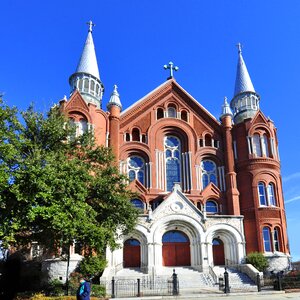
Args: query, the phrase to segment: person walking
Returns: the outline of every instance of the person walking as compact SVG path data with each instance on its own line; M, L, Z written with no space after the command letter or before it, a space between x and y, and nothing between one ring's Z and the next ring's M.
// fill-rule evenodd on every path
M80 284L80 285L77 291L77 300L90 300L90 284L82 277L81 276L79 280Z

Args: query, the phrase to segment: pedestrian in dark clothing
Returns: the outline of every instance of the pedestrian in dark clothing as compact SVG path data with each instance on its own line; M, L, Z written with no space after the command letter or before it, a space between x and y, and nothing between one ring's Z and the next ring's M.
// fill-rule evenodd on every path
M90 285L85 279L81 277L79 281L80 283L80 285L77 291L77 300L90 300Z

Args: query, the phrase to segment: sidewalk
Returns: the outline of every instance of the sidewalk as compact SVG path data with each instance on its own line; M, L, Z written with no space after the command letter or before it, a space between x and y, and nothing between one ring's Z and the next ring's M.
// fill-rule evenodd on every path
M211 299L218 300L232 299L233 300L263 300L261 299L268 300L279 300L283 299L294 300L300 300L300 292L290 293L286 293L283 291L263 291L261 292L241 293L219 294L193 294L174 296L162 296L142 297L120 298L113 298L116 300L161 300L159 299L167 300L165 299L172 300L211 300Z

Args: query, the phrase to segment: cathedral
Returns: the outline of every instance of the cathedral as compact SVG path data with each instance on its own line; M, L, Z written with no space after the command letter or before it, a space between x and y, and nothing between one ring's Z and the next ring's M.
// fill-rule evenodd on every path
M246 255L254 251L262 252L269 259L269 270L283 270L289 266L289 251L276 128L272 120L266 117L259 108L260 96L256 93L244 61L240 44L238 48L238 58L234 94L230 101L225 98L219 116L215 117L209 112L175 80L173 75L176 68L171 62L164 67L171 74L166 81L127 108L123 108L117 87L114 87L105 108L103 101L104 85L100 77L92 33L93 25L90 21L87 38L75 73L70 76L69 80L71 91L70 97L59 101L62 110L76 126L78 136L87 130L93 130L97 144L112 147L121 173L128 175L130 189L137 193L138 197L129 200L140 212L135 230L128 235L120 238L120 249L106 251L107 266L102 277L109 279L121 270L135 268L146 274L159 274L164 267L187 266L201 272L209 272L210 268L219 265L236 265L244 263Z

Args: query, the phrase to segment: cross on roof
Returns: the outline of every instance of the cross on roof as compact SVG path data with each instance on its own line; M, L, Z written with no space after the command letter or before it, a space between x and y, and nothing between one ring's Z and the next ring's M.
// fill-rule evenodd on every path
M238 49L238 53L242 53L242 46L240 42L236 45Z
M168 65L164 65L164 68L165 70L168 69L170 70L170 76L166 79L170 79L173 78L173 71L177 71L180 69L176 66L174 66L173 62L170 61Z
M93 26L95 26L95 24L91 21L90 21L85 24L89 25L89 29L88 32L92 32Z

